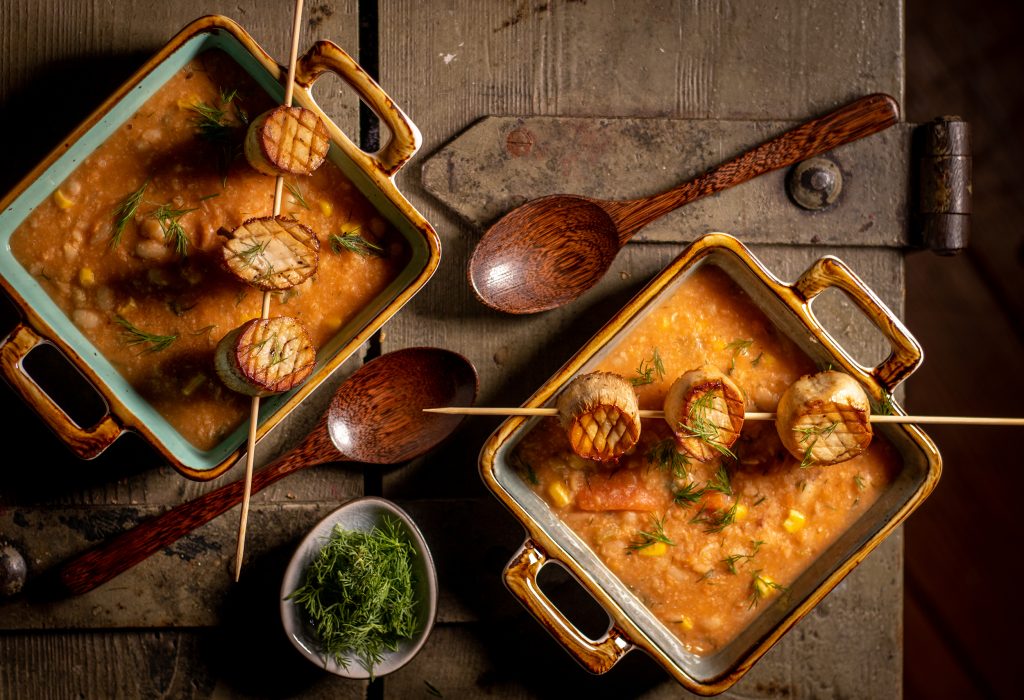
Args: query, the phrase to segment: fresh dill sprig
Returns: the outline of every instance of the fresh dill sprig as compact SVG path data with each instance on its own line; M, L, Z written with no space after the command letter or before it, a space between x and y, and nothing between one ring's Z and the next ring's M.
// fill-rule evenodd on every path
M736 567L739 562L752 560L756 556L764 542L760 540L751 540L751 550L749 554L736 554L728 556L721 560L726 566L730 574L737 575L738 572Z
M125 197L114 210L115 221L112 234L109 243L110 247L116 247L120 242L125 229L128 223L133 220L137 212L149 182L148 178L138 189Z
M166 241L173 241L176 252L183 257L188 256L189 238L180 222L181 217L198 209L197 207L185 209L176 209L169 202L158 206L149 216L158 222Z
M734 523L738 509L739 501L735 500L730 508L726 509L709 509L702 506L694 518L689 521L691 523L705 525L704 531L709 534L721 532L728 526Z
M673 491L673 500L676 505L686 508L700 500L706 490L702 488L698 488L697 482L691 481Z
M655 374L657 375L657 381L664 379L666 372L661 358L657 348L652 348L652 357L649 359L642 359L638 368L635 370L638 376L631 379L633 386L640 386L650 384L656 381Z
M715 397L713 391L707 391L699 399L691 404L688 416L688 422L680 423L679 427L691 437L699 439L723 455L735 460L737 455L721 442L719 427L706 416L711 409Z
M373 678L373 667L381 662L385 651L397 649L401 640L411 638L419 629L412 562L415 552L397 520L384 515L381 523L370 532L344 530L337 524L328 541L307 568L303 584L286 597L303 610L314 628L324 658L332 658L344 668L349 664L349 655L356 657Z
M233 104L237 96L237 90L226 91L220 90L220 102L216 106L203 102L194 103L188 107L197 115L194 120L197 135L204 140L216 146L218 153L218 165L222 178L222 184L226 184L227 174L232 161L242 153L241 129L248 124L248 117L244 110ZM234 118L230 118L228 110L234 106Z
M748 599L748 610L757 606L768 594L771 590L787 591L788 589L766 577L761 575L761 569L752 573L751 593Z
M125 329L122 333L125 338L125 343L130 346L143 345L149 345L141 353L150 353L163 351L179 339L177 334L169 335L161 335L148 332L140 329L119 314L114 320Z
M292 197L294 202L305 209L309 210L310 208L297 184L290 183L286 179L283 184Z
M748 350L755 340L752 339L736 339L726 345L725 349L732 350L731 363L729 368L726 373L731 375L735 369L737 357L742 354L746 355Z
M637 531L635 539L627 546L627 554L646 548L658 542L671 546L675 546L675 543L665 534L664 527L666 516L659 518L652 516L652 527L650 531Z
M702 574L696 581L698 583L706 581L708 582L708 585L714 585L709 580L715 577L715 573L714 569L709 569Z
M812 451L820 437L827 437L831 435L839 425L837 420L826 426L816 426L797 429L801 434L800 444L808 443L800 464L800 468L807 468L813 464Z
M881 415L894 415L895 411L894 406L894 396L889 392L882 389L882 399L879 405L876 412Z
M705 491L716 491L728 496L732 496L733 492L728 473L724 466L720 466L712 478L705 487Z
M341 234L330 234L329 241L334 252L339 253L346 251L351 252L363 257L370 256L385 257L384 250L381 246L371 243L358 233L360 226L350 231L344 232Z
M678 451L672 438L667 438L656 443L650 448L646 456L649 463L655 465L660 469L669 469L676 478L686 478L688 474L688 468L690 461L687 456Z
M262 258L271 240L269 237L261 242L253 242L251 245L237 253L237 257L243 260L248 266L253 267L254 263L257 258Z

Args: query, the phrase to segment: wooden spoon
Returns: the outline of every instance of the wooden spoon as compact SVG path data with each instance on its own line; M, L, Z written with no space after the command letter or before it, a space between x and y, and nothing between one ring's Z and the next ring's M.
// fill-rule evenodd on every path
M660 194L631 201L605 201L573 195L552 195L532 200L511 211L489 228L477 245L469 262L469 278L476 296L488 307L511 314L526 314L552 309L574 300L600 280L619 251L638 230L680 206L744 182L766 172L786 167L831 149L885 129L898 121L899 109L893 98L883 94L865 96L827 115L805 123L691 180Z
M457 353L435 348L412 348L386 354L362 366L338 388L324 417L296 447L253 476L252 493L256 492L303 468L332 462L351 461L374 464L396 464L421 456L448 436L463 418L424 413L424 408L474 402L479 384L474 365ZM56 574L61 586L68 594L82 594L97 587L241 502L244 484L238 480L144 522L62 566Z

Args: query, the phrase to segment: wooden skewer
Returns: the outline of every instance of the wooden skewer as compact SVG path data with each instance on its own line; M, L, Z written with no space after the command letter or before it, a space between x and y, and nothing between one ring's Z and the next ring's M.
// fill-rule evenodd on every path
M251 496L255 446L260 402L260 397L253 396L251 403L243 497L241 509L234 570L234 581L239 581L243 558L248 514ZM290 108L294 93L294 83L301 26L303 0L296 0L295 5L290 54L283 104ZM273 215L278 216L281 210L284 179L282 175L276 176L273 209ZM271 293L264 291L262 299L261 319L269 319Z
M918 415L870 415L870 421L874 423L978 425L997 425L1024 426L1024 418L996 417L930 416ZM557 408L450 407L444 408L423 409L425 412L460 415L536 416L557 416ZM746 412L744 416L745 420L776 420L776 414L772 412ZM639 410L640 418L664 418L664 412L660 410Z

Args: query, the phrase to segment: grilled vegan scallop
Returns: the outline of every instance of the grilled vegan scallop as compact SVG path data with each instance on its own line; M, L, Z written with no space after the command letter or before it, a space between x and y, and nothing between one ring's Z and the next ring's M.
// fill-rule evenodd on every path
M323 163L330 145L328 130L323 121L311 110L298 107L280 106L260 115L250 124L246 136L244 149L247 160L256 171L269 175L282 175L287 174L310 175Z
M291 218L278 216L249 219L226 235L228 239L222 247L223 263L228 270L247 283L264 291L275 291L288 289L301 283L313 275L317 268L320 244L316 234L308 227Z
M697 460L704 462L723 454L730 454L730 448L738 438L744 422L744 401L742 392L729 377L712 365L705 365L682 374L669 389L664 404L665 419L669 424L680 447Z
M560 422L568 437L573 451L580 456L589 459L604 461L616 459L635 445L639 438L641 429L637 397L629 381L617 374L606 372L595 372L576 377L559 396L557 406Z
M307 332L299 321L290 317L276 317L268 319L252 319L223 337L215 350L215 365L217 373L226 386L234 391L252 396L265 396L290 390L306 379L314 368L316 352Z
M861 386L849 375L834 371L826 371L802 377L791 385L781 397L777 409L776 427L783 444L790 453L800 461L802 466L835 464L857 456L867 449L872 439L869 399Z

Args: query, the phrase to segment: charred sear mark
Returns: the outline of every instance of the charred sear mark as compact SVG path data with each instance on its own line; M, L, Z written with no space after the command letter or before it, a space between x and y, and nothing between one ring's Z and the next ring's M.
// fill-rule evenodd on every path
M112 536L119 534L139 524L142 519L138 511L132 508L114 508L112 509L99 509L85 517L73 516L60 516L59 521L67 527L80 533L87 541L92 542L104 541Z

